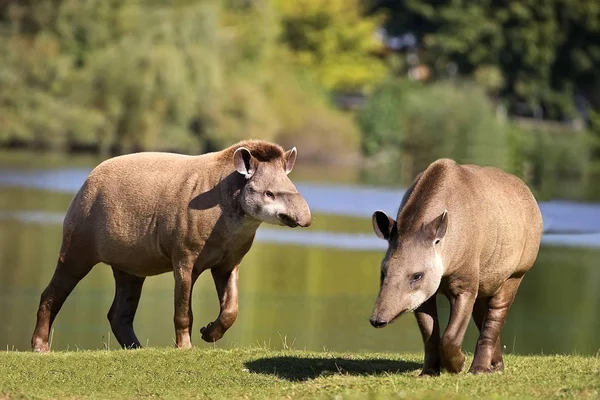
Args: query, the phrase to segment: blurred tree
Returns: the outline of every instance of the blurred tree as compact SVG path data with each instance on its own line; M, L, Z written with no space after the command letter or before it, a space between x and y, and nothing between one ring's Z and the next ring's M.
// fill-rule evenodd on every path
M375 35L377 29L382 20L379 16L364 17L362 12L360 0L301 0L297 1L275 0L274 2L281 15L282 23L281 38L289 47L299 65L315 70L317 75L326 88L337 91L361 91L369 89L386 75L385 65L372 54L381 46Z
M400 161L410 179L437 158L448 157L462 163L473 163L485 165L493 165L506 168L508 159L506 130L496 119L493 106L481 88L471 84L446 83L436 83L429 85L393 80L376 91L358 115L358 120L364 133L363 146L367 154L379 154L380 160L394 169L399 165L393 161Z
M166 7L147 2L128 2L91 0L86 2L64 0L9 5L3 9L3 36L7 39L0 48L8 63L4 63L0 77L9 89L2 92L0 118L6 121L1 131L2 139L28 139L48 145L116 145L124 149L189 146L193 138L187 132L191 118L209 97L218 77L216 71L218 53L214 51L218 44L215 28L216 8L207 2Z
M103 1L91 1L84 3L68 0L69 8L65 7L58 21L59 29L63 27L67 35L74 34L67 42L79 47L79 61L83 67L70 76L71 94L78 101L103 112L113 128L106 141L119 143L127 150L135 148L151 148L188 147L198 143L189 133L189 126L193 118L201 114L211 119L209 100L220 85L219 33L214 21L218 21L218 9L209 2L171 6L141 6L139 2L124 2L110 7ZM77 23L72 23L74 15L81 16Z
M595 0L517 0L472 2L464 0L408 0L401 2L386 0L370 0L371 12L386 9L390 16L385 25L388 34L394 36L409 32L416 34L423 49L425 62L432 66L439 76L446 75L450 63L457 65L459 75L473 76L494 92L499 90L499 94L506 99L512 113L527 114L553 119L566 119L575 117L576 105L583 111L586 105L577 104L576 94L582 94L596 109L600 108L600 25L600 4Z
M76 103L72 103L66 98L67 90L64 84L72 69L72 57L62 52L59 40L54 33L41 28L41 22L33 17L27 19L14 9L9 13L15 26L20 27L28 33L22 35L2 33L5 40L0 40L0 57L3 61L0 65L0 135L0 141L12 143L32 143L37 146L47 147L51 145L63 146L70 131L77 130L91 134L101 131L105 126L105 121L101 115Z
M279 41L280 20L269 0L178 0L169 4L155 0L90 0L83 2L74 0L8 1L0 2L0 103L0 144L21 143L45 147L80 148L126 151L150 149L167 149L191 152L219 148L241 139L250 137L275 140L280 135L300 129L304 135L321 135L305 122L317 115L322 126L334 127L328 134L346 138L349 130L354 138L348 142L357 143L358 132L348 129L325 100L325 91L302 86L292 56ZM348 151L355 151L356 147L348 146Z
M585 114L585 107L591 105L596 111L600 110L600 3L595 0L557 0L559 30L562 34L564 39L556 51L556 60L552 69L552 85L561 88L573 91L576 95L583 95L584 101L578 96L576 100L576 106ZM589 118L589 115L584 114L584 118ZM580 104L587 101L591 104Z

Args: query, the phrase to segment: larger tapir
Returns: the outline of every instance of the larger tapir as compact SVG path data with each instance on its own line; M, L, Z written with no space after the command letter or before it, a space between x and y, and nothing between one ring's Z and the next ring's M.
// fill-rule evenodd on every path
M286 152L279 146L268 142L251 140L239 143L222 151L196 156L146 152L116 157L103 162L93 170L69 206L63 225L63 241L54 275L41 296L36 325L31 344L34 351L47 351L50 328L64 301L79 281L99 262L111 265L116 283L116 294L108 315L112 330L123 348L141 347L133 329L133 322L145 277L170 272L175 276L175 306L174 321L177 347L191 348L192 309L191 298L194 282L203 271L211 270L220 304L220 312L217 319L200 330L205 341L217 341L233 323L238 315L237 281L239 264L252 245L256 230L262 222L282 225L308 227L311 222L310 209L287 175L293 168L297 153L295 148Z
M537 256L543 230L541 213L533 194L521 180L496 168L471 165L459 165L450 159L439 159L417 177L402 199L396 222L381 211L373 213L373 226L377 235L388 241L388 249L381 266L381 287L370 321L374 327L383 327L407 311L414 311L424 341L425 353L422 375L438 375L442 367L455 374L463 369L465 357L460 349L471 315L480 331L470 373L499 371L504 369L499 335L524 274L533 266ZM449 299L451 306L449 323L441 338L436 305L436 295L439 291Z

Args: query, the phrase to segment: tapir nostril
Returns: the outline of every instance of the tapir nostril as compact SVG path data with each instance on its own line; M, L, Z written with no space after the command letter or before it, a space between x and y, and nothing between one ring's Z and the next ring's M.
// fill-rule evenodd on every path
M387 323L386 321L370 319L370 322L373 327L378 328L386 327Z
M286 214L281 213L276 216L284 223L284 224L290 227L295 227L299 225L295 220L288 215Z

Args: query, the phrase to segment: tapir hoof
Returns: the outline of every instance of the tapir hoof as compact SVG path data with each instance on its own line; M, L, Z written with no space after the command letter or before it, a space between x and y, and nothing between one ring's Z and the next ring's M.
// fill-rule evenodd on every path
M49 350L46 346L46 348L38 348L36 347L32 349L33 352L38 353L45 353L49 352Z
M200 333L202 334L202 339L205 341L210 343L215 342L222 338L224 334L224 330L221 324L217 322L210 322L207 326L200 329Z
M478 366L474 365L471 366L468 372L473 374L492 373L502 373L504 369L503 363L498 364L500 365L493 365L489 367Z
M432 377L439 376L440 374L440 370L428 369L423 369L421 373L420 372L419 377Z
M442 358L442 364L447 372L456 374L461 372L464 367L465 361L465 356L461 352L457 354L447 358Z
M471 366L471 367L468 372L472 374L476 374L491 373L496 371L490 367L475 366Z
M492 369L494 372L498 372L500 373L504 372L504 364L501 360L500 362L495 364L493 362L492 365Z
M49 352L49 344L46 342L41 341L43 340L34 339L32 342L32 351L38 353L44 353Z

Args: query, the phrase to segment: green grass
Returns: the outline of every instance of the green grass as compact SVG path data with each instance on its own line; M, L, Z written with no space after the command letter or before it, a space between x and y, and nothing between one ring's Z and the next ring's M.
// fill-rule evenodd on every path
M390 354L350 354L288 350L277 351L260 348L227 349L196 349L185 351L170 349L150 348L136 351L87 351L40 354L7 351L0 354L0 398L254 398L410 398L433 399L477 398L597 398L600 394L600 359L596 356L559 355L545 356L505 355L507 370L502 374L472 376L465 373L455 376L445 373L435 378L418 378L422 355Z

